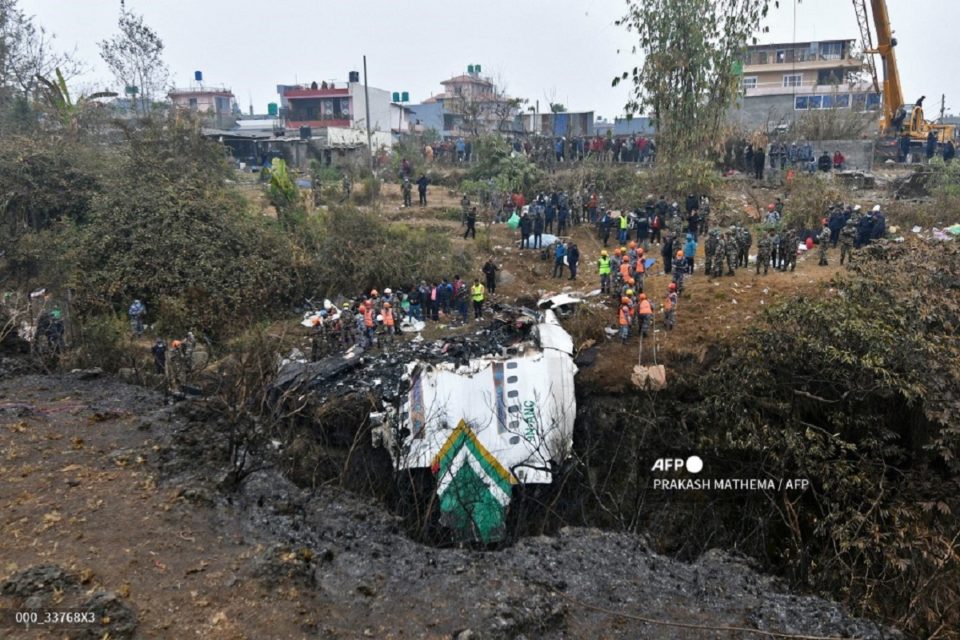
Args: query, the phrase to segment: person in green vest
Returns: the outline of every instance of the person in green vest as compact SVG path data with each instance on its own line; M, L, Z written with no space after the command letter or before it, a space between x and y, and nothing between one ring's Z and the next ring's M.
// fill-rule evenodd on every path
M482 314L482 308L485 297L485 286L480 282L479 278L475 278L473 286L471 288L471 295L473 303L475 321L479 321Z
M626 244L629 232L629 219L626 211L621 211L619 221L619 240L620 244Z
M598 271L600 278L601 293L609 293L610 287L611 261L606 250L602 250L598 263Z

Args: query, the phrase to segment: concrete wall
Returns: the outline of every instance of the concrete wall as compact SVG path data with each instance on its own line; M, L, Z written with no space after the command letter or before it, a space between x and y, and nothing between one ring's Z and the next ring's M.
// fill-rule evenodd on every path
M419 127L423 130L433 129L439 133L443 131L443 112L441 103L429 103L423 104L407 105L413 113L410 117L411 121L415 127Z
M369 91L370 105L370 130L390 132L396 125L391 126L391 94L387 91L370 87ZM352 121L354 126L366 130L366 112L365 110L366 100L363 83L350 83L349 88L352 101Z
M790 124L801 114L806 112L794 110L794 97L791 93L786 95L758 96L741 99L735 107L731 109L729 116L730 121L748 131L761 131L772 130L779 124Z

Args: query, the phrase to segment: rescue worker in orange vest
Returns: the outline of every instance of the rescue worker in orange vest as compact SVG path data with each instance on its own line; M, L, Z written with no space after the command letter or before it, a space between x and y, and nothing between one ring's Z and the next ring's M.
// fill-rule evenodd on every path
M373 345L376 328L376 313L373 300L368 299L364 302L363 309L363 318L365 342L365 347L370 349Z
M637 243L634 241L630 241L628 244L628 249L627 254L630 264L631 270L635 271L638 253L637 252Z
M619 333L622 344L626 344L629 334L629 328L632 321L632 314L630 306L630 299L625 296L621 298L621 304L619 310Z
M676 319L676 308L678 301L677 287L676 283L671 282L668 286L668 293L664 301L663 309L664 313L664 325L667 330L672 330L675 325Z
M631 265L629 259L625 256L623 256L620 266L620 277L622 282L627 282L628 279L633 279L633 274L631 269Z
M380 341L380 348L384 349L384 343L392 344L395 331L395 317L392 309L392 305L388 302L384 302L383 305L382 313L381 313L385 330Z
M610 290L615 293L619 290L621 283L621 277L620 273L621 259L622 252L619 248L615 248L613 254L610 260L611 276L612 281L611 283Z
M646 295L641 293L639 297L639 302L637 311L639 319L641 335L645 337L648 335L653 315L653 308Z
M644 286L644 277L645 273L644 256L644 250L642 247L638 247L637 252L637 258L634 270L634 275L636 282L636 289L643 292Z

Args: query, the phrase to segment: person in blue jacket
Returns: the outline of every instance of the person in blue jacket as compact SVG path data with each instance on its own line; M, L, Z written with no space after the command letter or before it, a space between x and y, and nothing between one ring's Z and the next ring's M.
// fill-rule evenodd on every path
M562 278L564 266L564 258L566 255L566 248L564 244L558 240L555 247L554 254L554 261L553 278Z
M686 262L687 272L692 274L694 270L694 260L696 252L697 244L692 233L686 233L686 242L683 251Z

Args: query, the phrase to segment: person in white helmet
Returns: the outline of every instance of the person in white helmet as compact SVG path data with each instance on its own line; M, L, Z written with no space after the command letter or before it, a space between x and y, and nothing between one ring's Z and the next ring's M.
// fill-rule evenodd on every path
M880 204L873 206L873 226L871 230L870 239L873 240L877 240L882 239L885 235L886 230L885 227L885 217L881 210Z

